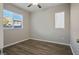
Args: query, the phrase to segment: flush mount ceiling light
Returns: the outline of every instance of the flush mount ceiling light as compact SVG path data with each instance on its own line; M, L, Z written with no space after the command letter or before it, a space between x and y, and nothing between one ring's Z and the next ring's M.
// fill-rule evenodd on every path
M30 6L35 5L39 8L42 8L40 4L36 3L31 3L26 7L32 7Z

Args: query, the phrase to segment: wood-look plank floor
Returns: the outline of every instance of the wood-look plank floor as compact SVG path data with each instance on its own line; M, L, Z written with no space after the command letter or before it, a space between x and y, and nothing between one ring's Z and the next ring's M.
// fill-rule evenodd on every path
M45 42L36 40L28 39L30 40L26 40L26 41L15 44L15 45L4 48L4 52L8 55L72 55L72 54L71 50L69 46L61 45L53 43Z

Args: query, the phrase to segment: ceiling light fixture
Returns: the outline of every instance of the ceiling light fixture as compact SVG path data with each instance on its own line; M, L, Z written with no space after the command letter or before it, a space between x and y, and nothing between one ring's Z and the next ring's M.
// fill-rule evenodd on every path
M26 7L31 7L33 5L37 6L38 8L42 8L40 4L36 3L32 3L30 4Z

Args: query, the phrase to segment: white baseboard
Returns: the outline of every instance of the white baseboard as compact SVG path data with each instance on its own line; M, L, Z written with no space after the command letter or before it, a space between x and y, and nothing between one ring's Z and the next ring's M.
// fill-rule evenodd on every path
M4 44L4 48L15 44L28 40L29 39L25 39L23 40L22 40L12 43L5 45Z
M10 46L18 43L21 42L31 39L36 40L47 42L59 44L64 45L70 46L70 47L72 51L73 55L75 55L75 54L71 45L69 44L57 42L45 40L34 38L30 38L22 40L9 44L5 45L4 48Z
M71 44L69 44L57 42L45 40L34 38L28 38L30 39L42 41L47 42L59 44L63 45L70 46L71 50L74 56L75 55L76 55L74 52L72 47Z
M58 42L52 41L44 40L36 38L28 38L30 39L42 41L47 42L59 44L69 46L71 45L69 44Z
M29 38L27 39L21 40L16 42L5 45L4 47L7 47L15 44L20 42L25 41L29 39L37 40L41 41L54 43L64 45L70 46L71 47L70 44L63 43L51 41L39 39L37 38ZM71 49L72 49L73 48L71 48Z
M73 55L76 55L74 52L72 47L70 43L71 52L72 50Z
M47 42L59 44L63 45L70 46L70 47L72 51L73 55L75 55L75 54L71 45L72 44L69 44L58 42L51 41L39 39L37 38L30 38L22 40L9 44L5 45L4 48L10 46L18 43L21 42L31 39L36 40Z

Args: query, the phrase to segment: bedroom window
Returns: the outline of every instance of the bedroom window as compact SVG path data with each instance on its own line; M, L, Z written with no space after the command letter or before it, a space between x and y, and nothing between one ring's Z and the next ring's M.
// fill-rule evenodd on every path
M3 28L10 28L14 29L23 28L23 15L17 13L7 10L3 10Z
M55 13L55 28L64 28L65 26L64 22L65 24L64 12L57 12L59 13Z

